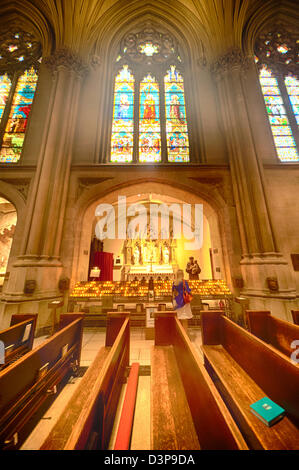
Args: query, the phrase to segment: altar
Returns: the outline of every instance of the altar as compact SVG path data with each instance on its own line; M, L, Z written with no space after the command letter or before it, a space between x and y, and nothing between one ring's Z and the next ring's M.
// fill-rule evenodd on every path
M155 280L173 280L175 276L175 273L173 265L162 264L160 265L146 265L144 266L140 265L136 266L134 265L129 267L126 276L127 280L130 281L138 280L139 281L144 280L148 280L151 278Z
M127 239L124 244L123 252L124 258L124 264L122 272L122 280L127 281L137 281L153 279L154 280L173 280L177 269L176 251L177 245L176 241L171 234L169 239L164 239L159 236L157 239L151 239L149 232L146 237L141 239Z

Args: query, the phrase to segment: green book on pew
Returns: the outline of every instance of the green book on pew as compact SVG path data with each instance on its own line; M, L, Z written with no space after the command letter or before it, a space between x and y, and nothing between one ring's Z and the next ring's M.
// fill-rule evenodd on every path
M250 405L251 411L254 415L258 417L263 423L270 427L281 419L285 415L285 410L267 397L263 397L263 398L256 402Z

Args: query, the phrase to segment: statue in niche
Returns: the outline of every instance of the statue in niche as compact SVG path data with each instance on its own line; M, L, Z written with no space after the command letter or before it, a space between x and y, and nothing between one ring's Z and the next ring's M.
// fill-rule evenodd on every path
M150 255L146 240L142 240L141 243L141 248L142 254L143 264L147 264L149 261Z
M126 239L123 246L123 251L125 258L125 263L127 264L131 264L132 262L132 240L130 239Z
M167 245L165 243L162 250L162 255L163 263L168 265L170 260L169 251L169 249Z
M176 239L171 239L171 262L174 263L176 262L176 253L177 243Z
M134 265L138 265L140 262L140 250L138 245L136 244L134 249L133 256L134 261Z

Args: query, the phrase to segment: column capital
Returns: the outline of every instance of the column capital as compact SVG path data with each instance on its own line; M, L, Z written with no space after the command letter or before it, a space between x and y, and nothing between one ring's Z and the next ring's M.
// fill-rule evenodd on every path
M211 72L217 76L221 76L224 72L231 71L234 69L238 69L242 71L247 71L251 65L252 61L250 57L245 55L241 50L237 48L233 48L221 56L217 57L219 58L211 64Z
M76 54L67 48L60 48L54 52L51 56L46 57L43 61L46 66L50 69L53 74L62 68L67 69L67 70L75 73L78 77L82 77L86 75L88 71L89 67L88 66L79 55Z

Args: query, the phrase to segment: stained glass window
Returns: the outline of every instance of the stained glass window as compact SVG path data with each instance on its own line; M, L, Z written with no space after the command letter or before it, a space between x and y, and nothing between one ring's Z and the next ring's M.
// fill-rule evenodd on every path
M140 52L144 54L149 57L153 56L153 54L157 54L159 50L159 48L158 46L151 43L147 43L140 45Z
M298 132L299 118L299 98L298 61L299 45L298 34L280 25L274 30L263 31L257 39L255 47L255 60L260 73L260 81L278 157L283 162L299 162L299 136Z
M292 107L298 126L299 126L299 80L294 77L290 76L286 76L288 77L285 77L285 83L289 97Z
M114 90L111 154L110 161L117 163L137 162L144 163L164 163L171 162L180 163L189 162L189 143L182 69L183 61L179 53L177 41L169 35L160 32L151 27L146 26L143 30L135 33L130 32L123 39L116 60L117 69Z
M287 114L280 89L277 80L270 70L265 67L260 70L260 81L270 124L278 156L281 161L288 162L299 161L299 157Z
M164 79L165 93L166 117L166 132L167 144L168 162L189 162L189 143L186 116L183 78L177 70L175 66L171 66Z
M140 110L139 133L139 162L161 162L161 146L160 123L159 89L158 83L156 81L149 73L140 83Z
M38 77L33 67L29 70L25 71L23 75L18 80L16 89L14 95L9 117L6 127L1 149L0 154L0 162L16 162L19 160L23 145L24 138L33 99L37 83Z
M6 74L1 76L0 77L0 123L6 105L9 94L9 93L11 86L11 81Z
M113 122L112 127L111 152L111 162L131 162L133 158L133 144L134 112L134 77L126 64L123 67L116 77L115 81L114 94Z
M23 31L16 30L8 25L1 29L0 54L0 163L15 163L20 160L24 139L38 78L37 72L41 61L41 46L31 33Z

